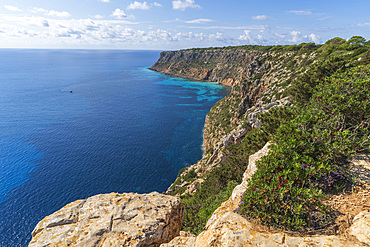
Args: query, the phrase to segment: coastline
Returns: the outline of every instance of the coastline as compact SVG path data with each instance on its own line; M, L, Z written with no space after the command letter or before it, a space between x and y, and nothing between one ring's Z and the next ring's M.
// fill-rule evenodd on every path
M208 80L200 80L196 78L188 76L183 76L178 74L174 74L167 72L162 71L151 67L147 69L160 73L161 73L165 75L170 77L179 78L192 81L201 82L208 82L217 83L217 84L229 87L233 87L231 85L223 83L218 81Z

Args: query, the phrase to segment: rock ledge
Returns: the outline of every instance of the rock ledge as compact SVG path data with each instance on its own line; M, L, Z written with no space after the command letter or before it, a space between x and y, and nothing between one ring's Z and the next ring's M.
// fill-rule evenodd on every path
M32 234L33 238L29 245L30 247L43 246L79 246L83 247L96 246L150 246L155 247L167 242L179 235L184 212L184 207L181 203L179 198L163 195L156 192L148 194L125 193L121 194L116 193L104 194L93 196L84 200L78 200L67 205L58 211L44 218L35 228Z

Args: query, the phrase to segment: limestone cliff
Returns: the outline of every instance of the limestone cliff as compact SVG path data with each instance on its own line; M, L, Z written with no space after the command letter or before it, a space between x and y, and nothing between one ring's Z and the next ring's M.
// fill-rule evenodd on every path
M226 85L233 86L238 81L242 81L244 77L247 77L249 70L251 64L257 65L255 57L261 55L261 52L255 51L245 52L245 50L239 49L235 50L223 49L193 49L188 50L161 52L159 60L150 69L171 75L193 79L193 80L218 82Z

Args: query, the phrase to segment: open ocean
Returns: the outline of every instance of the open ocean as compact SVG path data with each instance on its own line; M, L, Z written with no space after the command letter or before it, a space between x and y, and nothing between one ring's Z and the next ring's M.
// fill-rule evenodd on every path
M100 193L119 192L133 192L144 193L154 191L163 192L174 181L179 170L184 167L194 163L202 157L202 133L205 116L212 106L220 99L229 93L230 89L214 83L193 82L177 78L172 78L147 69L159 58L159 51L62 50L10 50L0 49L0 247L26 246L30 240L32 230L41 219L73 201Z

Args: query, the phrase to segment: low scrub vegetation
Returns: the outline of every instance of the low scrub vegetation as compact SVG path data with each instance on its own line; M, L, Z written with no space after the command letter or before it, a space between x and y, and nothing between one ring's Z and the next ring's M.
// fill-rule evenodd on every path
M342 73L336 73L330 77L323 78L319 80L309 103L304 107L299 109L300 113L290 122L281 126L277 131L272 140L275 144L271 146L271 151L257 163L258 169L249 182L249 187L242 199L240 212L250 217L255 218L264 223L291 230L316 230L324 228L331 224L334 219L329 209L319 202L326 193L339 192L343 190L351 184L352 180L348 165L347 158L357 152L369 151L370 137L369 121L370 117L370 66L359 66Z

